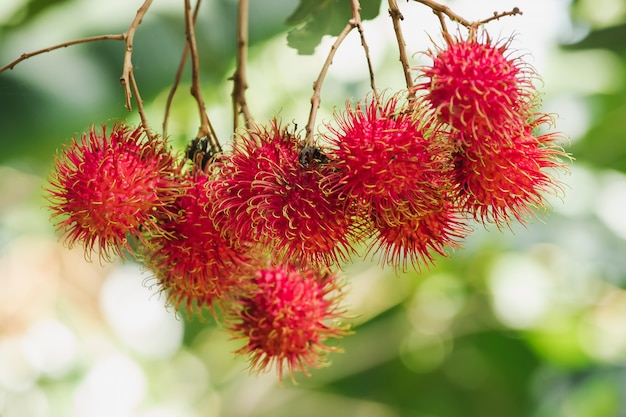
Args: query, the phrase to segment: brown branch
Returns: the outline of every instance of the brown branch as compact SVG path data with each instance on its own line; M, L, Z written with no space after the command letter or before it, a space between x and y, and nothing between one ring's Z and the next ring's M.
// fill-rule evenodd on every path
M132 109L131 100L132 96L130 80L132 69L132 52L134 36L137 28L141 22L145 14L149 8L153 0L145 0L141 7L138 10L128 30L124 33L125 37L126 45L122 75L120 78L120 82L124 88L126 100L125 106L130 112Z
M453 39L448 30L447 25L444 14L442 13L437 13L435 12L439 20L442 29L442 33L445 40L448 44L452 44L453 40Z
M357 29L361 40L361 44L363 48L367 63L370 80L370 85L373 92L375 98L378 99L378 92L376 87L374 74L373 67L370 56L369 49L368 45L365 39L363 27L360 13L361 9L359 0L351 0L352 18Z
M181 57L181 59L176 73L175 78L168 95L165 106L164 119L162 125L162 137L166 138L168 133L167 133L169 117L174 96L181 81L186 62L189 52L188 44L185 44Z
M305 142L309 143L313 143L313 133L317 111L319 108L321 101L321 96L320 94L324 79L329 69L337 49L347 36L356 26L354 19L350 19L348 23L341 32L333 44L325 61L318 77L313 84L313 95L311 98L311 108L308 121L306 127L306 131Z
M100 35L73 40L31 52L22 54L19 58L0 68L0 73L8 69L13 69L16 65L25 60L37 55L73 45L103 40L121 40L125 41L126 48L122 73L120 81L124 89L126 99L125 106L130 112L132 109L131 103L132 93L132 89L136 88L136 84L131 87L131 80L134 76L132 66L132 53L133 41L136 30L150 6L153 0L146 0L138 10L135 17L127 31L121 34L109 35ZM138 103L143 113L143 108L138 99ZM141 118L145 120L145 114L140 114Z
M127 34L109 34L107 35L100 35L73 40L27 53L23 53L19 58L0 68L0 73L8 69L11 70L19 63L37 55L53 51L54 50L78 44L104 40L124 40Z
M399 59L402 65L404 75L409 97L409 99L416 94L413 89L414 84L406 50L406 45L400 23L404 18L397 4L396 0L389 0L389 13L392 20L399 51Z
M139 91L134 74L134 71L131 70L129 74L129 79L132 90L135 95L135 100L137 104L138 112L139 113L144 131L148 134L148 138L152 141L156 139L156 138L150 129L145 112L143 106L143 101L141 98Z
M451 10L450 8L446 6L431 0L413 0L419 3L423 4L430 8L438 17L442 26L442 30L447 41L449 42L451 38L447 30L445 23L444 15L448 17L451 20L458 23L471 30L475 29L479 26L506 16L511 16L523 14L518 7L514 7L511 11L499 13L494 11L493 16L479 21L471 22L465 19Z
M233 90L232 94L233 106L233 126L235 131L237 129L240 115L243 115L246 127L250 128L253 120L246 101L245 92L248 87L246 77L247 51L248 43L248 27L249 13L248 0L239 0L238 6L237 29L237 42L236 69L232 77L233 83Z
M413 0L419 3L423 4L430 8L438 16L442 14L446 15L450 19L468 28L475 26L475 23L469 21L465 19L459 15L455 13L448 7L431 0Z
M162 128L162 137L167 138L167 131L169 116L174 97L178 87L180 84L189 53L189 44L186 42L184 46L180 61L177 70L174 81L168 95L166 102L164 117ZM196 4L193 14L193 22L195 26L197 20L198 12L200 7L201 1L199 0Z
M479 21L478 23L482 25L494 20L499 20L500 18L508 16L523 15L523 12L517 7L515 7L510 11L498 13L497 11L494 11L493 16L490 17L486 19Z
M22 54L19 58L0 68L0 72L10 69L12 70L17 64L34 56L62 48L78 44L103 40L121 40L125 41L125 50L122 74L120 81L124 89L126 98L125 107L130 111L132 110L131 101L133 92L137 104L143 127L151 140L155 138L149 127L143 104L136 81L132 65L132 57L133 41L136 30L145 15L153 0L145 0L137 12L127 31L121 34L98 35L65 42L45 48L28 53Z
M187 42L191 53L192 73L192 79L191 94L197 102L201 123L197 138L207 137L213 154L221 153L222 149L214 130L207 115L206 108L202 95L200 87L199 66L199 56L196 42L193 17L191 11L190 0L185 0L185 22Z

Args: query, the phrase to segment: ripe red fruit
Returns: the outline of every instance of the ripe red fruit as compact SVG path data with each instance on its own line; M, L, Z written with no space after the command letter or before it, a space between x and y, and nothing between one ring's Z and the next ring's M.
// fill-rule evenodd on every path
M339 193L350 204L363 205L365 217L374 216L391 225L403 223L406 218L440 209L448 196L451 185L451 152L448 143L440 138L440 133L430 117L417 107L403 104L395 96L387 100L359 103L354 109L348 106L344 112L335 114L336 126L328 126L329 132L326 136L330 144L336 170L324 180L327 188Z
M531 81L536 76L532 68L510 52L510 40L494 42L486 35L480 40L473 31L467 39L450 39L445 48L438 48L427 53L433 60L432 65L418 67L426 80L415 86L418 92L424 92L426 98L431 104L440 120L457 129L469 132L478 130L486 131L520 129L511 123L525 119L534 101L536 93Z
M472 145L461 149L455 158L455 172L456 180L460 187L460 206L483 222L493 222L499 225L507 224L513 217L522 223L537 209L545 208L545 194L556 193L560 187L554 176L555 170L562 170L565 166L562 160L569 157L556 142L559 137L555 132L537 135L532 132L541 125L550 121L548 117L543 115L524 126L524 133L509 136L509 132L502 132L508 139L499 139L496 132L483 142L471 140Z
M249 295L239 299L229 324L230 330L236 338L247 340L246 344L235 353L250 356L251 371L259 372L275 365L280 380L285 370L293 377L294 371L301 371L308 375L308 368L317 368L325 364L326 353L337 351L337 348L325 345L327 338L340 338L347 333L346 327L336 323L342 314L338 309L340 294L336 276L328 272L315 270L309 267L297 268L291 265L276 265L258 271L253 281L254 289Z
M328 265L347 258L347 254L352 251L349 240L352 229L350 212L346 212L336 193L328 192L322 189L319 181L333 169L331 165L316 158L300 154L304 147L296 135L281 127L278 121L274 120L269 127L256 127L237 138L233 151L221 164L221 177L217 181L212 197L216 202L214 213L222 215L223 229L235 239L245 242L253 241L273 250L279 257L305 262L313 262Z
M213 202L208 196L208 191L212 184L212 180L204 172L199 171L186 175L185 182L187 188L185 194L178 197L173 206L180 215L162 223L164 233L151 239L147 249L146 260L147 265L155 274L160 287L166 292L169 302L177 307L184 305L188 311L198 310L205 306L210 308L229 297L243 285L246 275L249 259L245 251L238 247L218 228L215 219L211 217Z
M389 224L383 219L374 218L372 226L374 234L374 239L369 249L372 254L381 254L381 263L390 265L400 270L405 270L409 264L419 271L422 264L433 264L435 254L447 256L446 248L460 248L460 242L470 231L463 222L458 211L451 202L446 202L441 209L424 214L411 217L399 224Z
M113 255L121 255L126 251L132 251L133 241L144 242L148 236L161 234L160 220L171 216L169 206L182 191L178 178L179 166L162 140L149 140L141 127L134 129L121 124L114 126L109 134L104 126L101 133L92 128L79 139L75 139L57 156L49 182L49 199L52 204L53 218L57 218L56 227L63 232L70 247L79 241L83 244L88 258L95 251L99 252L101 258L108 260Z

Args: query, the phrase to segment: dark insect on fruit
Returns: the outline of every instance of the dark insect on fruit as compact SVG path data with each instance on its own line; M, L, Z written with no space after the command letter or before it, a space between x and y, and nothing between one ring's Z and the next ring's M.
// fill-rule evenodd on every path
M318 164L324 164L328 162L328 158L318 147L309 145L302 148L299 154L299 161L302 167L306 167L313 162L315 162Z
M186 154L187 158L191 160L194 164L204 170L213 158L215 156L210 147L209 138L206 136L193 139L189 146L187 147Z

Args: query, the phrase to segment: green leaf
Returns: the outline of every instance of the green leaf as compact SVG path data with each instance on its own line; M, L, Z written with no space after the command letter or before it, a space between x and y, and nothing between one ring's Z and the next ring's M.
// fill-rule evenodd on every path
M286 23L288 25L296 25L304 23L314 14L318 12L322 7L328 7L328 4L333 2L333 0L301 0L298 6L294 12L287 18Z
M626 141L623 140L626 136L626 127L623 122L626 118L626 105L616 105L612 108L607 105L606 108L591 127L588 133L578 142L572 147L571 151L578 161L592 164L600 168L618 170L622 172L626 172Z
M573 50L596 49L600 48L610 50L619 54L626 54L626 42L623 41L626 39L626 22L617 25L595 30L591 32L583 39L575 44L563 45L563 48L567 50Z
M14 13L4 22L0 24L0 31L6 31L8 32L18 28L36 19L41 15L48 11L49 9L61 6L63 3L67 3L73 0L31 0L23 2L20 7L16 9Z
M301 24L301 26L290 30L287 37L288 45L297 50L300 55L312 55L324 35L337 36L344 28L352 17L350 2L343 0L301 0L295 11L288 17L286 23L292 25ZM363 0L361 4L361 19L366 20L375 18L379 14L381 0Z

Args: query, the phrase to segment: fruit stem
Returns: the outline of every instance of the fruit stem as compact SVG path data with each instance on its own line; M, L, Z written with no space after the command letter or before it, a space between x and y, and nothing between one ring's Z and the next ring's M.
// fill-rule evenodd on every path
M199 66L199 58L195 36L193 15L191 12L190 0L185 0L185 20L186 36L191 55L192 71L192 79L191 94L197 102L201 123L197 136L198 138L207 137L213 154L221 153L222 149L206 111L206 107L202 95L200 87Z
M410 99L415 96L415 92L413 88L414 84L412 78L406 50L406 43L401 29L400 21L404 20L404 17L399 8L396 0L388 0L389 8L389 14L392 20L399 51L399 59L402 65L406 84L408 92L408 98Z
M232 94L233 106L233 127L235 131L238 127L240 115L243 115L246 128L250 128L252 123L253 118L249 110L245 96L245 92L248 87L246 77L247 49L248 45L248 33L249 5L248 0L239 0L238 5L237 24L237 44L236 69L232 77L234 85Z
M125 106L128 111L132 111L132 106L131 101L132 97L131 84L132 71L133 73L132 58L133 42L135 33L145 14L148 10L153 0L145 0L141 7L138 10L128 30L123 34L124 36L126 46L125 50L122 74L120 78L120 82L124 88L126 100ZM146 115L141 115L143 120Z
M164 118L162 128L162 137L167 139L167 132L169 117L173 101L173 99L182 78L183 72L188 58L189 52L189 44L185 43L175 77L175 78L167 98L166 102ZM193 22L195 26L197 18L198 13L201 2L199 0L195 6L193 14Z
M377 92L375 87L373 71L369 55L369 50L364 38L361 24L360 9L361 11L359 0L351 0L352 16L333 44L325 61L318 77L313 84L313 95L311 99L311 108L308 121L306 127L306 131L305 144L313 145L313 133L316 117L321 101L321 96L320 94L323 82L338 48L348 35L354 28L358 28L368 64L371 85L375 96L377 97Z

